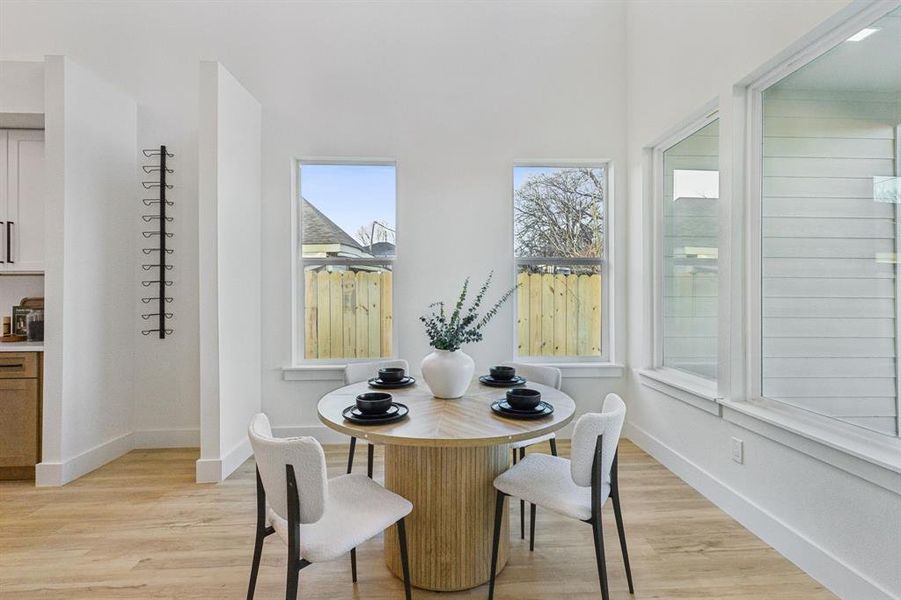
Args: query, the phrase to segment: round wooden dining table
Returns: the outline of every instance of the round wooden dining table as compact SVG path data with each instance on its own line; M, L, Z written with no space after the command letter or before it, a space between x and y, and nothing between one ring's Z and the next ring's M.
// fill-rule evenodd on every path
M385 390L410 409L404 420L382 425L360 425L343 419L342 410L354 404L356 395L370 390L366 382L345 386L323 396L318 405L319 419L329 428L385 447L385 487L411 501L414 508L406 520L411 582L415 587L437 591L456 591L475 587L489 580L495 497L493 480L509 467L511 443L532 438L555 431L567 425L574 416L575 404L568 395L551 387L530 383L525 386L541 391L543 399L554 406L553 415L533 420L517 420L501 417L491 412L490 403L504 397L506 390L486 386L475 380L460 399L436 399L422 381L403 389ZM393 528L385 533L384 553L387 566L398 578L402 575L397 535ZM507 564L508 518L505 510L498 560L499 571Z

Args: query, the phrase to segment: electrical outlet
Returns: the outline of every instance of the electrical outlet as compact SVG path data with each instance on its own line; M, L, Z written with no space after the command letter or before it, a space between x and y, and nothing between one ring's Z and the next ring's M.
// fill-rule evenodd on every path
M739 464L743 464L743 441L737 438L731 438L732 447L732 460Z

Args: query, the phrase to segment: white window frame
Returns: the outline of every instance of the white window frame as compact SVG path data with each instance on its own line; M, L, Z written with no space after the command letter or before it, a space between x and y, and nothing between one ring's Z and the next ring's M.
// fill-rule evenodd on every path
M570 264L579 263L600 265L602 314L601 319L601 356L543 356L521 355L517 353L519 345L516 317L519 313L518 294L513 294L513 356L520 362L562 366L610 364L614 354L612 348L614 337L611 333L613 307L612 303L613 293L612 244L614 224L614 167L611 159L596 159L592 160L580 159L550 159L546 160L522 160L514 161L510 169L511 254L513 258L512 279L516 283L519 265L537 262L544 264ZM515 210L514 170L520 167L576 168L604 168L605 184L604 211L605 227L603 255L599 260L549 257L539 258L519 258L515 256L515 230L514 226Z
M650 274L650 298L648 320L649 330L646 366L640 373L644 383L672 396L676 396L715 414L719 414L719 409L715 404L722 396L718 389L723 380L722 373L726 361L722 351L722 336L726 329L722 309L718 313L717 340L717 379L709 379L682 370L663 365L664 330L664 245L663 241L664 153L688 137L720 118L718 98L713 98L664 135L645 147L646 183L645 207L648 215L644 227L650 259L646 261ZM724 227L723 211L719 212L719 250L717 263L719 267L718 306L722 307L728 296L729 270L723 268L724 258L729 256L723 250L728 228ZM720 205L724 205L724 171L720 156ZM700 404L691 396L701 399Z
M305 291L302 273L305 265L357 265L390 266L392 273L392 298L396 295L396 264L400 250L399 225L395 225L396 252L394 257L376 258L304 258L302 250L302 213L299 202L302 193L301 174L303 165L390 166L394 168L395 191L398 183L398 164L394 159L378 158L339 158L320 157L316 158L296 158L292 160L291 216L292 220L291 260L292 278L292 367L284 368L286 380L327 380L336 379L340 368L342 377L345 364L390 359L396 356L397 349L396 328L392 318L391 345L392 355L385 357L308 359L304 357L306 340L303 328ZM397 219L399 196L395 193L395 224Z
M848 37L901 6L901 2L876 2L819 38L803 47L790 57L755 77L745 88L747 107L746 185L747 213L747 330L747 397L762 406L768 406L775 402L766 398L762 392L762 237L763 125L763 93L767 89L846 41ZM821 422L823 426L833 426L826 421L834 422L834 427L856 437L860 437L860 428L825 416L814 414L789 406L785 412L792 413L798 412L799 418ZM896 389L901 389L901 370L896 375ZM892 436L871 432L866 434L891 439ZM901 434L896 427L896 439ZM895 418L901 419L901 410ZM901 397L897 404L901 409Z

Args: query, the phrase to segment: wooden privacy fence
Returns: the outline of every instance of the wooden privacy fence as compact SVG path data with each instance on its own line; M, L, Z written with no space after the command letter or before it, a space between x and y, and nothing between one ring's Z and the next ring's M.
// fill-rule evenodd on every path
M391 355L392 319L392 273L387 271L377 272L344 272L304 271L305 301L304 308L305 330L304 352L305 358L375 358Z
M601 274L582 275L540 274L519 273L517 277L518 287L518 354L522 356L596 356L601 354L602 300Z

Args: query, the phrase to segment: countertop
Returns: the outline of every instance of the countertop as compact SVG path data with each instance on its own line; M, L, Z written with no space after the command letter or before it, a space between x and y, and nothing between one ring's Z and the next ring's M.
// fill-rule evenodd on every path
M0 353L5 352L44 352L44 347L43 343L37 342L14 342L12 343L0 343Z

